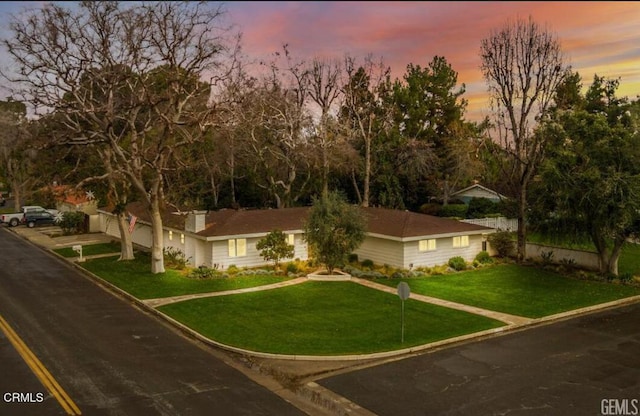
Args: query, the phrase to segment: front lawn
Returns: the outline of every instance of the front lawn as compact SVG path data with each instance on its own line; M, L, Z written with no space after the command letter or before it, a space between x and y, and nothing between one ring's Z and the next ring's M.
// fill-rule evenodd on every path
M536 268L509 264L495 266L477 270L424 278L404 279L409 285L412 292L510 314L533 318L541 317L640 294L640 288L636 287L602 282L578 280L564 277L554 272ZM396 287L400 280L375 279L376 282Z
M405 303L405 341L401 344L401 302L398 296L378 291L350 282L325 282L309 281L304 283L275 290L193 300L166 305L158 309L209 338L225 344L254 351L284 354L315 355L337 355L370 353L400 349L502 326L504 323L484 317L408 299Z
M223 291L265 285L281 282L289 279L285 277L273 276L249 276L206 279L194 279L188 278L180 271L168 269L162 274L151 274L150 256L145 253L137 253L134 261L117 261L118 256L86 260L81 266L139 299L150 299L190 294Z
M640 244L625 243L622 250L618 265L619 269L619 274L630 274L636 276L640 276Z

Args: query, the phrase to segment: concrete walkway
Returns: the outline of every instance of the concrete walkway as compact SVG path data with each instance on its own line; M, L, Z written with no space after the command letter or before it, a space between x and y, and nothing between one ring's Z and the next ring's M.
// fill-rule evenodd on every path
M298 278L273 284L259 286L239 289L225 291L201 293L197 294L192 294L161 298L142 300L143 303L154 308L173 303L202 298L210 297L223 296L235 294L247 293L280 288L302 283L307 281L307 277L300 277Z

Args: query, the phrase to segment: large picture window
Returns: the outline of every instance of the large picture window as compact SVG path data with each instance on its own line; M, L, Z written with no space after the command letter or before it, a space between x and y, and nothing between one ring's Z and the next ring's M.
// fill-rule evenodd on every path
M457 237L453 237L453 246L454 248L467 247L469 246L469 236L455 236Z
M246 239L229 239L228 242L228 253L229 257L239 257L246 256Z
M419 240L419 247L418 247L420 252L431 251L436 250L436 240L434 239L428 239L426 240Z

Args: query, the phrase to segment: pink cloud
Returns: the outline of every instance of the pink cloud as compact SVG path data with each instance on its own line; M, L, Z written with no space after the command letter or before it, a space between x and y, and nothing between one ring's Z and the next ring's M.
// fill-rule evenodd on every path
M341 57L347 53L356 57L363 57L369 54L382 58L392 69L392 77L402 77L409 62L425 67L435 55L444 56L459 74L458 82L467 84L469 111L477 113L488 104L485 94L486 88L480 69L479 49L481 40L510 20L531 16L535 21L556 33L570 63L587 80L591 80L594 73L615 77L622 76L620 92L635 88L635 94L639 94L640 59L640 3L634 2L263 2L241 2L229 4L232 17L243 29L245 51L251 56L267 55L281 49L282 44L288 43L294 57Z

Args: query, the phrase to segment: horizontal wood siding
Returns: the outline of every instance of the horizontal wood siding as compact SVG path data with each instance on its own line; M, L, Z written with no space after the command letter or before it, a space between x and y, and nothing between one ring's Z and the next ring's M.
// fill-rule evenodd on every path
M411 264L415 267L434 267L432 266L447 264L450 258L460 256L468 262L472 262L477 254L482 250L482 245L483 237L480 235L469 235L469 247L453 248L453 237L449 237L436 239L436 250L421 252L418 249L418 241L413 241L404 243L404 263L402 267L409 269Z
M354 250L354 253L358 255L358 260L361 261L368 259L373 261L374 263L382 265L385 264L396 267L403 267L403 255L404 257L402 242L367 236L364 241L358 249Z
M267 265L271 263L264 260L256 248L256 244L262 237L246 238L246 256L229 257L228 252L228 240L222 240L209 242L211 245L211 259L209 267L217 264L219 269L223 270L227 269L230 265L234 265L238 267L253 267ZM303 260L307 260L307 253L306 244L303 242L301 234L296 234L294 240L294 257L290 259L281 259L282 262L290 261L296 258Z

